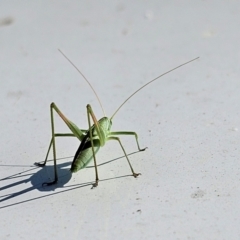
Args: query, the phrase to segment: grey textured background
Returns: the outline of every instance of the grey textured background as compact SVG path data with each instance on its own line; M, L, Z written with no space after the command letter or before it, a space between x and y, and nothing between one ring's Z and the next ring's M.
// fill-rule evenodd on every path
M53 239L227 239L240 239L240 186L239 135L240 41L240 3L236 1L143 1L93 1L25 1L1 0L0 5L0 109L1 116L0 199L0 239ZM102 112L94 95L82 78L57 50L59 47L85 74L99 95L108 116L134 91L148 81L176 66L198 56L200 59L156 81L134 96L119 112L113 120L112 130L125 130L138 132L141 146L149 148L144 152L131 155L130 159L136 172L143 173L137 180L129 176L130 170L124 158L99 167L100 183L93 191L88 183L94 180L94 170L89 167L70 177L69 170L71 158L59 160L60 180L56 187L42 188L41 183L53 177L51 162L43 169L33 167L33 163L44 160L51 134L49 104L54 101L64 113L81 128L87 128L86 103L91 104L97 117L102 118ZM116 142L110 142L96 155L99 163L115 159L124 155ZM76 139L65 139L57 140L57 157L62 158L74 155L79 143ZM123 137L122 141L128 154L137 150L133 137ZM68 131L66 127L56 116L56 130L60 132Z

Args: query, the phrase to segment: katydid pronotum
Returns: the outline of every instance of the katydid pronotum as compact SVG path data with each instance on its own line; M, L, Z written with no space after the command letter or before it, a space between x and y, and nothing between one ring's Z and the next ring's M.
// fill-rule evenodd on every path
M83 74L61 50L59 50L62 54L76 69L82 76L89 85L93 91L97 98L103 112L104 117L99 120L98 121L89 103L86 107L87 109L88 127L90 127L86 130L80 129L72 122L67 118L63 114L56 105L55 103L51 103L50 107L51 119L52 136L45 160L43 163L34 163L38 166L42 167L46 165L46 164L51 147L53 147L54 173L54 181L50 182L43 183L43 185L51 185L57 183L58 179L56 156L56 150L55 137L75 137L79 139L81 143L74 157L71 167L70 171L75 173L81 169L85 168L92 159L94 160L95 175L96 177L93 187L97 186L99 181L98 174L96 158L96 154L101 147L103 147L108 140L113 140L118 141L121 147L129 165L132 173L132 176L136 178L141 173L135 173L124 148L118 135L130 135L134 136L136 141L137 147L139 151L144 151L146 148L141 149L138 140L138 136L136 132L125 131L111 132L112 120L113 118L123 105L133 96L143 88L154 81L167 74L189 63L198 59L198 57L182 64L164 73L150 81L145 84L129 96L117 109L110 118L106 117L103 107L99 98L91 84ZM69 128L71 131L71 133L55 133L54 127L54 123L53 110L59 115ZM91 118L93 122L91 125Z

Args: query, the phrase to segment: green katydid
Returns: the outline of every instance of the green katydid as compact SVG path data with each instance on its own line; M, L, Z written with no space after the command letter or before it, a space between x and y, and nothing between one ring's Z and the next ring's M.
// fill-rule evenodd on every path
M57 183L58 179L57 167L56 158L56 150L55 137L75 137L79 139L81 143L74 157L71 167L70 171L75 173L81 169L85 168L92 159L94 160L95 175L96 177L93 187L97 186L99 181L97 168L96 155L99 149L105 145L106 141L111 140L118 141L121 147L129 165L133 176L136 178L141 173L135 173L124 148L118 135L130 135L134 136L136 141L137 145L139 151L144 151L146 148L141 149L138 140L138 136L136 132L125 131L111 132L112 120L113 118L123 105L133 96L143 88L154 81L167 74L189 63L198 59L198 57L182 64L164 73L150 81L145 84L129 96L117 109L110 118L106 117L103 107L99 98L97 94L91 84L83 74L61 50L59 50L62 54L76 69L82 76L89 85L93 91L97 98L103 112L104 117L99 120L97 120L91 107L89 104L86 106L87 110L88 124L89 128L86 130L80 129L72 122L66 118L56 105L55 103L51 103L50 107L51 119L52 136L45 160L43 163L34 163L38 166L42 167L46 165L46 164L51 147L53 147L54 173L55 176L54 181L45 183L42 185L51 185ZM69 128L72 133L55 133L54 127L54 123L53 110L59 115ZM90 123L92 118L93 124Z

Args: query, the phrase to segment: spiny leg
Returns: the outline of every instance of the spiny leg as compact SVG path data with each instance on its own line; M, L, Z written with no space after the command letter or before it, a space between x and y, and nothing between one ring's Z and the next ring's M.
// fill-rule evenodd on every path
M91 125L91 121L90 116L91 116L94 123L94 126L97 132L99 137L100 144L101 146L101 136L99 128L99 124L94 114L90 105L88 103L87 108L88 123L89 127L90 139L92 148L94 163L96 179L94 185L93 183L92 189L98 186L98 180L99 182L98 173L96 159L94 148L92 130Z
M50 108L51 121L52 137L44 164L44 165L46 164L46 160L48 156L51 146L53 147L53 152L54 170L54 181L50 182L46 182L41 185L45 186L44 185L48 186L57 183L58 179L57 167L56 158L56 150L55 137L62 135L60 134L55 134L54 127L54 122L53 109L54 109L67 125L72 132L72 134L66 135L71 136L73 136L72 135L76 137L81 141L82 140L84 136L84 132L86 132L86 130L81 130L73 123L66 118L63 114L57 107L55 104L56 103L51 103ZM63 136L65 135L64 133Z
M138 140L138 136L136 132L123 131L119 131L117 132L110 132L109 134L110 136L119 135L134 135L136 140L137 146L139 151L144 151L148 148L146 147L142 149L140 147Z
M130 162L123 146L119 138L117 137L111 136L107 138L109 139L107 140L117 140L119 143L123 151L128 162L131 169L132 173L135 178L139 175L141 175L141 173L135 173L132 166Z
M54 184L57 183L58 179L57 167L56 158L56 151L55 138L54 125L53 108L53 104L50 105L51 122L52 136L52 140L51 140L53 148L53 152L54 168L54 181L50 182L46 182L41 185L43 186L49 186ZM50 144L51 146L51 143Z

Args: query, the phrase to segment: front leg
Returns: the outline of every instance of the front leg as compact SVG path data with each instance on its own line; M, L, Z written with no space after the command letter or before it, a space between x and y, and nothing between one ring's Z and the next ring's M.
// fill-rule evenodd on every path
M112 136L107 138L109 139L107 140L117 140L119 143L122 149L127 160L129 165L132 172L132 174L135 178L140 175L142 174L140 173L135 173L129 159L128 158L128 157L122 144L119 138L117 137Z
M140 147L138 140L138 136L136 132L124 131L118 131L116 132L110 132L109 134L110 136L119 135L134 135L135 137L135 138L137 145L139 151L144 151L148 148L146 147L142 149Z

